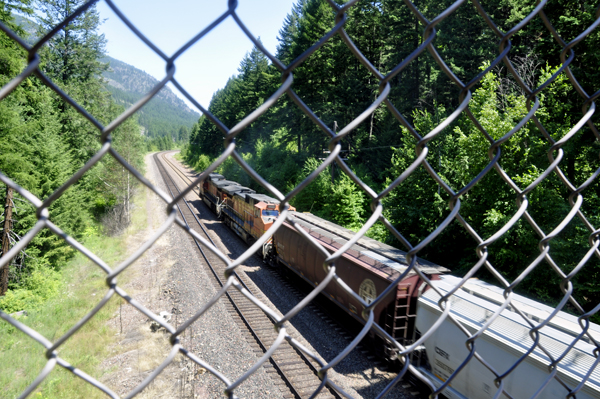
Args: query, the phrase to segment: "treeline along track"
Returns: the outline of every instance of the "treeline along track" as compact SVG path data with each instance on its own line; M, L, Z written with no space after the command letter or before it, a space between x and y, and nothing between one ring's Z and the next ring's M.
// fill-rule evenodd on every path
M285 397L308 398L317 390L321 382L317 374L317 370L305 356L285 341L271 357L266 366L271 368L280 380L277 384ZM251 335L250 344L258 347L264 355L271 344L277 336L272 319L250 302L238 290L228 290L227 295L230 306L229 311ZM174 199L181 192L171 175L172 171L188 185L193 182L165 157L165 153L154 154L155 161L167 188ZM216 245L186 199L184 197L178 204L179 211L183 219L191 229L204 236L216 247ZM217 284L222 288L225 265L218 257L194 240ZM317 398L340 398L339 394L330 388L325 388L318 394ZM242 286L252 293L243 276L235 275Z

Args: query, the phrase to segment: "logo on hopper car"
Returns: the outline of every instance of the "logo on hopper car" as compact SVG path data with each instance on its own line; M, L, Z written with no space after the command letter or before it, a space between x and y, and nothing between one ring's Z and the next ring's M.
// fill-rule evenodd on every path
M359 288L359 296L368 304L374 301L377 296L376 289L375 285L373 281L369 279L364 279Z

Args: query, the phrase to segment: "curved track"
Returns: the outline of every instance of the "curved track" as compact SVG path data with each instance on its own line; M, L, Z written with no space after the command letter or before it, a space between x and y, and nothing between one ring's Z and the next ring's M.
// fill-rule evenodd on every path
M317 370L305 356L286 342L284 342L265 365L277 380L276 384L286 398L309 398L319 386L321 382L317 375ZM230 290L227 295L231 306L229 310L240 325L250 333L249 342L255 349L259 356L265 353L277 336L272 319L250 302L243 295L236 290ZM180 190L171 175L170 171L175 172L180 179L188 184L193 182L161 153L154 155L157 166L172 197L178 196ZM215 244L187 200L184 199L178 203L179 210L183 219L193 230L206 237L214 246ZM218 285L222 287L225 267L222 261L196 241L195 242ZM324 388L315 398L340 398L339 394L332 389ZM249 287L243 276L236 275L241 284L251 293L256 294ZM194 189L195 194L199 193Z

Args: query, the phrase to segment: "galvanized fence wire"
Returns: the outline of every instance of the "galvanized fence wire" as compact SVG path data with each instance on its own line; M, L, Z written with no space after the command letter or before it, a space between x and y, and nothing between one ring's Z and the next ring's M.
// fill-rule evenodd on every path
M454 13L466 1L458 0L432 20L427 19L415 4L407 0L405 4L424 27L422 43L385 76L364 56L344 29L348 10L360 2L355 0L339 5L332 0L327 0L335 16L335 27L287 66L274 57L250 31L236 13L237 1L230 0L224 13L169 57L139 31L111 0L105 2L130 30L165 61L166 75L149 93L105 127L40 71L39 49L69 23L95 4L97 0L89 1L31 46L4 25L0 28L28 53L28 66L0 90L0 101L31 75L35 75L98 129L101 148L79 171L47 198L39 199L0 172L0 179L36 208L37 223L0 261L2 268L43 229L49 229L99 267L106 275L107 292L91 311L65 334L54 342L0 310L0 317L45 348L46 365L20 397L29 396L58 364L114 399L119 397L114 391L59 356L59 348L71 337L116 294L149 318L165 328L170 335L171 351L164 361L126 397L136 396L180 353L207 370L223 382L228 395L235 398L235 391L268 357L263 357L243 375L234 381L182 346L179 336L229 290L237 289L261 309L277 321L278 338L269 349L270 354L285 340L318 363L323 384L332 387L345 396L350 396L329 379L328 370L337 365L371 329L393 342L404 365L398 375L379 395L384 396L409 370L431 388L437 396L469 362L478 362L496 376L494 397L515 395L505 389L506 378L537 349L543 351L549 359L547 380L556 379L564 385L564 397L575 397L597 366L600 345L589 332L590 317L600 311L600 304L587 313L574 297L572 280L593 256L600 258L600 230L591 223L581 209L586 188L597 180L600 170L594 171L584 183L578 187L566 177L559 165L565 156L562 147L586 125L600 142L600 134L591 119L600 90L590 95L581 86L570 67L575 55L574 47L600 25L600 8L596 13L596 20L569 43L562 39L544 12L546 1L540 1L528 15L506 33L500 29L477 0L471 2L499 40L499 54L486 69L466 83L457 77L432 45L437 33L436 26ZM327 281L337 284L363 305L364 329L345 349L327 364L286 332L285 323L306 306L328 284L319 284L307 298L281 317L241 287L233 272L259 249L289 216L289 201L334 162L371 198L372 216L344 247L331 254L299 226L294 225L299 233L326 258ZM154 235L124 262L112 268L52 222L49 206L105 156L112 156L143 184L161 198L166 204L167 219ZM112 146L111 132L153 98L169 81L211 121L224 133L225 148L221 156L176 198L172 199L126 162ZM229 17L281 72L281 86L264 103L233 127L227 127L193 98L175 78L175 60ZM227 264L225 285L190 318L177 328L143 306L118 285L116 278L157 241L175 223ZM176 203L215 171L228 157L232 157L250 176L284 204L281 215L271 229L238 258L233 261L189 227L177 215ZM329 137L330 155L305 180L285 196L250 167L236 150L235 137L285 94ZM375 101L348 125L335 134L306 104L293 90L293 71L335 35L339 35L356 58L379 82L379 93ZM417 141L414 161L380 194L360 180L340 156L341 140L374 112L382 104ZM426 51L435 60L439 67L460 90L458 109L423 137L397 109L389 98L391 80ZM336 275L336 261L372 227L379 220L406 248L409 268L371 303L367 303ZM401 185L416 169L423 167L450 198L448 203L449 213L440 225L419 243L412 243L384 217L382 200L395 188ZM417 273L440 297L441 316L429 331L423 331L419 339L406 347L395 341L375 322L373 310L410 271ZM462 114L468 115L489 143L489 163L473 180L458 190L452 189L427 160L428 144ZM527 115L510 131L498 139L493 139L469 109L473 87L482 81L484 75L502 63L527 96ZM453 221L459 222L477 243L478 260L458 285L448 292L441 292L416 266L417 254L433 241ZM492 168L514 192L518 210L502 228L490 237L482 238L461 214L461 200ZM510 60L511 38L535 17L539 17L562 50L559 55L563 66L539 87L530 87ZM439 388L428 379L409 363L408 356L417 349L448 319L463 332L469 355ZM517 312L529 326L533 346L507 370L497 370L476 351L477 341L508 306ZM520 187L501 167L501 148L514 134L532 120L548 142L549 167L527 187ZM472 333L452 312L451 296L481 268L487 269L504 289L504 301L479 330ZM540 104L539 95L560 73L565 73L582 100L582 117L560 140L555 141L535 114ZM540 255L513 281L507 281L489 261L487 249L520 221L525 221L539 236ZM536 324L512 302L514 288L544 261L560 276L563 297L553 313ZM552 232L543 232L528 211L528 194L550 175L556 175L568 190L571 210ZM550 256L550 243L577 216L589 232L589 251L573 270L566 274ZM580 334L562 354L556 355L542 345L539 332L569 302L579 313ZM593 354L596 359L579 385L569 386L557 373L559 365L576 342L584 338L596 347Z

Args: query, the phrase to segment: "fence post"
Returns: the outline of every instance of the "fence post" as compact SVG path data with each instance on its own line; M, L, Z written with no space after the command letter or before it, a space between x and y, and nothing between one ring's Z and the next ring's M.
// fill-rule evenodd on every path
M4 216L5 214L4 223L2 237L2 257L4 257L8 252L10 248L10 233L12 225L12 205L13 189L7 186L6 197L5 209ZM0 296L5 295L8 287L8 279L10 262L9 260L0 271Z

